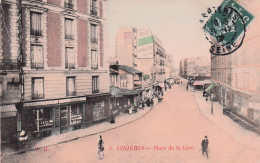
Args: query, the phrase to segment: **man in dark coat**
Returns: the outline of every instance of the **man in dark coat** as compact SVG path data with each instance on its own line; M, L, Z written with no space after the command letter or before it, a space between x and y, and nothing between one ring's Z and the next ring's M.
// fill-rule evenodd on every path
M208 159L208 146L209 142L207 137L206 135L204 139L203 139L201 144L202 148L202 152L203 156L205 152Z

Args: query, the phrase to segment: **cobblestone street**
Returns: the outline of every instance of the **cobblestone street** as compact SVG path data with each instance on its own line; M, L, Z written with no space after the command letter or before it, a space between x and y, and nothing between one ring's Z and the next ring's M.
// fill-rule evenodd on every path
M184 84L174 85L172 89L168 91L162 102L158 104L147 114L134 122L118 128L102 133L105 144L105 159L99 160L97 156L97 150L98 134L66 143L52 146L42 149L28 152L21 154L10 155L1 160L4 162L36 162L172 162L213 162L217 163L222 162L248 162L253 163L259 161L259 151L255 148L242 144L224 130L217 126L202 113L197 104L192 91L186 91ZM206 134L209 139L209 159L201 155L201 141Z

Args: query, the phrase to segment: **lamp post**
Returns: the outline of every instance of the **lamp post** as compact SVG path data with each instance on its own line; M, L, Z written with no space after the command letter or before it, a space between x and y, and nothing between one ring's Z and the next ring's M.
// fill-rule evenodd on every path
M211 114L213 114L213 93L211 93Z

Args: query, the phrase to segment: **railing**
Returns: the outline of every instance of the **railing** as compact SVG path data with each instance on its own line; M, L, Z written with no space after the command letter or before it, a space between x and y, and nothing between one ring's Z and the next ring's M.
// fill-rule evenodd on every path
M7 59L0 59L0 70L18 70L20 66L19 62L17 60Z
M95 69L93 70L98 69L98 64L93 64L92 62L91 67L91 69Z
M65 34L65 39L73 40L74 39L72 34Z
M32 94L32 99L40 99L44 98L44 93L40 93L36 94Z
M70 91L72 92L67 92L67 96L76 96L76 91Z
M31 68L34 69L43 69L44 67L44 63L42 62L35 62L33 63L32 61L31 66Z
M98 39L96 38L91 38L91 43L98 43Z
M94 89L96 90L92 90L93 95L95 93L99 93L99 89Z
M64 7L66 8L73 9L74 8L74 4L66 2L64 2Z
M97 7L93 6L91 6L91 15L97 16Z
M68 69L75 69L75 63L65 63L65 68Z

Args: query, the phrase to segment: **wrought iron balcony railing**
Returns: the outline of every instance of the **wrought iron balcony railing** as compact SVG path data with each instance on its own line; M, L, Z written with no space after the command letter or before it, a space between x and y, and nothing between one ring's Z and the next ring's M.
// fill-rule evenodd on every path
M74 9L74 4L66 2L64 2L64 6L65 8Z
M65 63L65 68L68 69L75 69L75 63Z
M98 11L97 13L97 7L93 6L91 6L91 15L97 16Z
M98 39L96 38L91 38L91 43L98 43Z
M68 90L67 95L68 96L76 96L76 91L73 91L69 92Z
M93 95L95 93L99 93L99 89L94 89L96 90L92 90Z
M33 92L32 97L32 99L43 99L44 97L44 93L38 93L34 94Z
M17 60L7 59L0 59L0 70L18 70L20 66L20 64Z

